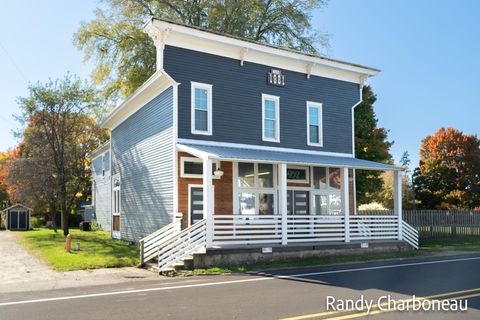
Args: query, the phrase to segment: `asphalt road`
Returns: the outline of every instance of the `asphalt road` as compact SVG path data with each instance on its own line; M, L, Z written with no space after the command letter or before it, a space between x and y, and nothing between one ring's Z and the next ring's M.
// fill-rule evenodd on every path
M402 261L363 263L321 267L299 268L262 273L174 278L163 278L126 284L88 287L40 292L0 294L0 319L167 319L359 319L367 319L367 307L361 308L359 304L348 310L340 310L341 302L350 299L353 303L359 300L372 302L368 318L374 319L480 319L480 254L437 258L406 259ZM397 305L411 301L414 294L418 301L440 304L439 300L452 304L461 301L468 306L468 311L393 311L393 302L385 303L388 295ZM331 303L327 311L327 296ZM379 297L386 297L377 305Z

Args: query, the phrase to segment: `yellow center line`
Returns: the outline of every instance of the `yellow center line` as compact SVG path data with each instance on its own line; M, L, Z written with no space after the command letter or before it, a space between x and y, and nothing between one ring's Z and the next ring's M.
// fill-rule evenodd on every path
M286 318L283 318L279 320L298 320L309 319L336 314L343 313L347 313L362 310L366 308L359 309L361 310L349 309L343 310L322 312L320 313L308 314ZM459 294L468 293L480 290L480 288L474 288L470 289L450 292L433 295L422 297L416 297L417 300L422 300L435 298L449 296ZM474 295L457 297L442 300L447 300L462 299L466 297L472 297L477 296L475 293ZM372 309L383 306L388 305L388 302L385 303L372 305ZM396 300L394 301L399 302L404 302L409 301L414 299L410 298L410 299ZM375 313L372 312L368 313L370 315ZM328 318L331 319L341 319L339 318ZM348 315L344 317L352 316Z

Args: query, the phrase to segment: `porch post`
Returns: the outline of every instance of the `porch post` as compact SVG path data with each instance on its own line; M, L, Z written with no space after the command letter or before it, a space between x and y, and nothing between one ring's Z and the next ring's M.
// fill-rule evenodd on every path
M203 159L203 216L206 221L206 247L211 249L213 242L213 215L214 201L213 196L212 173L212 160L207 157Z
M348 173L349 169L346 167L341 169L342 189L342 208L344 215L345 238L345 242L350 242L350 219L349 214L350 216L349 205L349 177Z
M402 240L402 225L403 221L402 216L402 171L394 171L394 214L397 216L398 220L398 240Z
M282 163L278 165L279 171L279 177L278 181L279 187L279 209L281 216L281 223L282 241L282 245L286 245L288 243L287 230L288 225L287 224L287 163Z

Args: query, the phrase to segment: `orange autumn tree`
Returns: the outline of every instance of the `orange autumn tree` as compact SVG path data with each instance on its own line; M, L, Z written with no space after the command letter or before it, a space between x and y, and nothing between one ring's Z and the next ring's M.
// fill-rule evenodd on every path
M7 179L13 162L19 157L20 149L18 146L17 148L8 150L0 153L0 203L2 206L6 206L11 203L17 200L14 198L15 190L15 186L8 183Z
M480 206L480 142L475 134L467 134L452 128L442 128L433 135L423 139L420 154L420 163L414 174L414 187L422 208L459 208L470 209Z

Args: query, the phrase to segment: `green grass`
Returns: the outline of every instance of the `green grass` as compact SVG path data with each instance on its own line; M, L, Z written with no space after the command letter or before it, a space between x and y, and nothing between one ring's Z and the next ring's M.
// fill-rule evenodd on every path
M480 236L464 236L462 237L434 238L428 239L421 239L420 244L421 249L427 251L432 252L455 251L480 251Z
M56 233L50 229L41 228L29 231L16 233L18 242L34 255L39 257L59 271L64 271L113 267L134 266L139 264L139 250L138 245L132 245L120 240L111 239L109 232L100 231L82 232L77 229L71 229L70 233L72 236L72 248L71 253L66 253L64 249L65 241L62 229ZM80 243L80 251L73 251L74 246L76 242Z
M380 253L345 256L332 256L328 257L286 261L238 266L226 267L218 267L206 269L196 269L192 271L181 271L182 274L219 274L226 273L245 272L255 270L275 269L279 268L311 266L332 264L354 262L361 262L378 260L398 258L413 257L425 254L423 251L404 251L402 252Z

